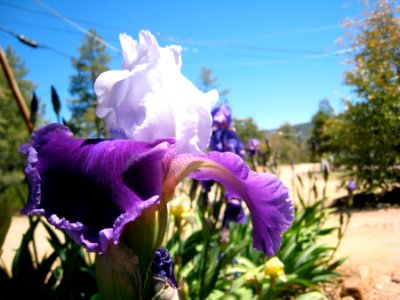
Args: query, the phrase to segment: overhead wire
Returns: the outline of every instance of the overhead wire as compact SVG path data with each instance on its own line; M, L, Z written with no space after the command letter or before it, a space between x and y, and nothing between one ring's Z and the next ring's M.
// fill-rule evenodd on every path
M31 0L48 11L52 14L56 16L66 23L78 30L84 34L93 38L104 45L108 48L115 52L120 52L118 49L97 35L87 30L71 20L66 17L62 15L58 12L41 1L39 0Z
M30 39L25 36L21 34L18 34L9 29L4 27L0 25L0 30L7 33L16 38L21 42L28 46L32 48L40 48L49 50L59 54L67 58L72 59L72 56L69 55L53 47L47 45L41 44L34 40Z
M325 26L288 31L265 34L264 35L240 37L232 39L214 40L204 40L185 38L178 38L170 35L158 34L163 38L171 42L202 46L220 46L230 48L257 51L261 51L283 53L301 54L322 55L325 53L321 51L309 50L294 49L276 48L257 46L239 44L231 42L238 41L242 41L259 40L271 37L296 34L301 34L336 29L342 26L337 24ZM115 47L104 40L103 38L93 35L87 30L71 20L77 20L83 23L89 24L93 24L104 27L110 27L106 25L86 20L67 17L62 15L39 0L31 0L46 9L49 12L43 12L36 10L26 8L14 4L6 3L0 1L0 4L16 8L25 10L30 12L43 14L59 18L82 33L91 35L115 52L120 52ZM108 0L119 9L123 11L123 7L115 1ZM138 20L130 14L126 14L138 24Z
M17 9L35 14L38 14L54 18L58 18L58 17L46 11L42 11L29 8L17 5L12 3L0 1L0 5L11 7ZM87 25L100 27L113 30L123 31L123 29L116 27L100 23L78 18L67 16L68 19L76 21L83 23Z
M68 29L61 28L48 26L43 26L35 24L24 22L18 21L20 20L11 19L7 19L0 16L0 21L2 21L8 23L10 22L19 26L41 29L51 31L66 33L77 35L80 35L80 33L76 31Z
M296 34L300 34L335 29L340 27L340 25L331 25L312 28L273 33L250 37L219 40L199 40L178 38L168 35L159 34L160 36L164 36L167 40L179 43L206 46L220 46L235 49L269 52L297 54L310 54L310 56L302 57L296 60L320 59L337 55L344 54L339 52L332 52L328 53L321 51L291 49L244 45L231 42L236 41L264 39L268 37ZM16 5L7 3L7 5L20 9L23 9L31 12L43 14L56 17L62 20L82 33L92 36L109 48L115 52L121 53L115 47L99 37L90 33L89 31L72 21L72 18L67 18L56 11L39 0L31 0L34 2L44 8L48 12L43 12L31 9L29 9ZM52 47L41 45L41 48L46 48L63 55L70 57L70 56ZM293 60L282 59L284 60L275 60L271 63L283 63L292 62ZM101 24L80 19L83 22L97 24L101 25ZM46 28L50 30L59 30L59 29L48 27ZM116 1L108 1L116 5ZM118 9L123 9L119 4ZM233 54L237 56L242 54ZM0 0L0 4L4 4ZM257 62L256 66L261 62ZM133 18L130 14L129 17ZM136 19L133 20L137 23Z

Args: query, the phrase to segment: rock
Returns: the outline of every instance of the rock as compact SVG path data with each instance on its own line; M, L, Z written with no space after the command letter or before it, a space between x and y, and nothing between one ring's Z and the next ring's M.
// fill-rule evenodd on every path
M360 279L351 278L349 279L344 281L342 285L341 292L341 297L351 297L355 300L361 300L363 299L362 292L362 283Z
M392 274L391 281L395 283L398 283L399 285L400 281L400 275L398 274Z

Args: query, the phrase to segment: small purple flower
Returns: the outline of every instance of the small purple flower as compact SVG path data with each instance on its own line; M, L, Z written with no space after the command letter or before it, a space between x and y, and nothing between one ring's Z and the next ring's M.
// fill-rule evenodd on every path
M212 124L215 129L227 129L231 126L232 120L232 113L230 107L224 104L221 105L213 109L211 113L213 120L213 124Z
M224 227L228 227L229 226L229 222L234 222L240 224L244 223L246 221L247 217L244 211L240 200L232 198L228 199L227 200L222 223Z
M253 226L254 247L265 252L269 256L273 256L280 246L283 232L287 230L294 219L294 208L287 189L279 179L271 174L259 174L250 170L241 157L229 152L211 152L207 154L175 154L175 139L169 138L156 140L152 142L143 142L127 140L76 139L67 127L54 123L32 133L32 142L22 145L20 151L26 155L27 159L25 171L28 180L30 195L27 203L23 210L24 214L40 214L45 216L50 224L65 231L71 238L88 250L104 254L110 243L117 245L126 226L135 224L135 220L148 210L164 205L173 197L176 185L187 176L197 180L215 180L225 187L227 196L243 200L249 209Z
M248 154L250 157L254 156L259 149L260 140L253 138L248 141Z
M174 265L171 257L170 254L167 249L162 247L156 251L152 264L151 269L154 276L159 276L166 280L171 285L176 288L178 288L178 286L174 273Z
M352 180L351 179L348 183L347 188L349 191L353 191L357 188L356 183Z
M237 134L233 130L229 129L220 129L213 131L210 142L210 151L227 152L231 152L236 154L243 158L244 158L244 147L242 142Z

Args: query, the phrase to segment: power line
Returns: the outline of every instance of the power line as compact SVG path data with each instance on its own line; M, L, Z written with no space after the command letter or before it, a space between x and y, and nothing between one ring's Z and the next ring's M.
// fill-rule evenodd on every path
M90 36L107 47L113 51L118 53L120 51L102 38L85 29L76 23L64 16L59 13L39 0L31 0L42 7L46 10L48 11L55 16L56 16L66 23L78 30L86 35Z
M22 22L18 20L13 19L9 19L3 18L0 15L0 20L4 21L8 23L11 22L16 24L17 25L25 27L42 29L45 30L60 32L73 34L75 35L79 35L81 34L77 32L69 29L65 29L56 27L44 26L39 25L30 23Z
M43 15L49 17L56 18L58 17L50 13L28 8L14 4L0 1L0 5L6 6L21 10L35 14ZM68 19L80 22L91 26L95 26L109 29L113 30L124 31L124 30L120 28L107 25L91 21L78 18L70 17L68 15Z
M40 44L36 41L28 38L21 34L17 34L15 33L11 30L4 27L0 25L0 31L1 31L5 32L18 39L19 41L32 48L40 48L49 50L59 54L69 59L73 58L71 56L55 48L46 45Z
M283 32L272 33L263 35L220 40L199 40L184 38L178 38L167 34L164 39L177 43L186 43L194 45L211 46L220 46L224 47L249 50L260 51L300 54L309 54L313 55L318 54L325 54L321 51L292 49L276 48L272 48L231 43L237 41L244 41L264 39L270 37L286 35L299 34L329 30L342 27L339 25L331 25L329 26L325 26L295 30ZM45 14L45 15L60 18L71 26L77 29L81 32L92 36L104 44L115 52L120 52L115 47L108 43L102 38L92 35L88 31L72 21L72 19L79 20L82 22L94 24L101 26L105 26L101 24L80 19L65 17L39 0L32 0L51 13L47 13L35 10L29 9L13 4L4 3L0 2L1 4L36 13ZM115 5L118 9L123 10L123 7L115 1L110 0L108 1ZM135 23L139 22L129 14L129 17L134 19ZM126 10L124 10L125 14Z
M223 41L202 40L186 39L182 39L176 38L169 36L168 40L176 43L183 44L183 43L200 46L217 46L231 48L249 50L257 51L286 53L299 54L313 54L311 55L320 54L325 54L321 51L309 50L294 49L282 48L273 48L260 46L244 45L232 43L223 42Z
M175 42L183 41L201 44L216 45L224 44L234 42L252 41L261 40L272 37L276 37L288 35L292 35L309 33L325 31L342 28L342 25L338 24L334 25L330 25L318 27L309 28L294 30L279 32L263 34L264 35L249 36L241 37L237 37L229 39L204 40L198 40L183 38L179 38L172 36L166 35L165 38L170 41Z

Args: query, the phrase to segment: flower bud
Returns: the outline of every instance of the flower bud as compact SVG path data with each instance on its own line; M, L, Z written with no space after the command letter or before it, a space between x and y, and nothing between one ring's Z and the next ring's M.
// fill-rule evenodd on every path
M169 202L169 211L171 215L173 215L176 219L180 220L185 219L191 216L190 198L185 194L183 194Z
M278 257L274 256L267 261L265 265L265 274L270 276L273 277L277 277L283 281L286 281L286 278L284 270L284 264L280 261Z

